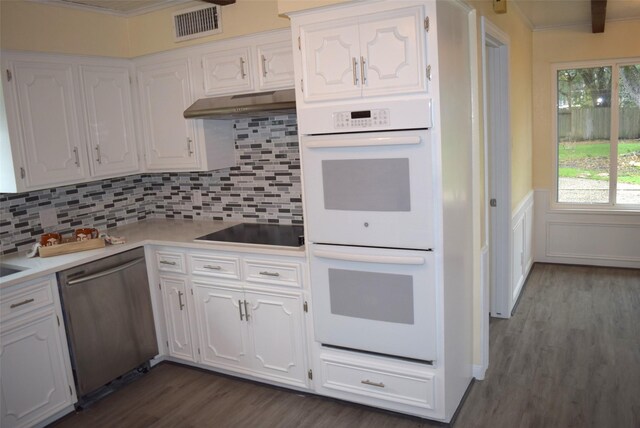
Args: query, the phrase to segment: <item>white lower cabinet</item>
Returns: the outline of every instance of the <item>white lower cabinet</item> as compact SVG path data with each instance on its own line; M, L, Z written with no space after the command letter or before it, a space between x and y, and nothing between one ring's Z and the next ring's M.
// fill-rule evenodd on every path
M160 276L159 280L162 291L166 322L168 352L171 356L184 359L191 361L195 361L195 349L192 337L190 310L190 306L187 301L187 282L186 278L174 277Z
M305 303L301 280L303 268L300 260L279 256L265 256L252 253L185 250L170 248L160 248L155 251L156 269L164 303L168 355L174 358L255 378L301 388L309 388L305 332Z
M2 307L0 335L0 425L4 428L33 426L65 411L70 411L75 398L66 338L62 324L55 277L51 276L21 284L2 291Z

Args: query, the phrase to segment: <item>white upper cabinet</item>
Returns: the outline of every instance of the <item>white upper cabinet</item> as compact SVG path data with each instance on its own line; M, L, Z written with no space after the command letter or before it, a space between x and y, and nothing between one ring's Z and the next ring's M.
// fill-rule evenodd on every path
M375 96L397 95L408 93L425 92L427 70L424 59L425 43L425 20L423 6L416 6L397 10L384 12L332 21L313 22L300 25L299 30L302 54L302 89L304 101L309 102Z
M205 95L217 95L231 93L249 92L254 89L254 85L252 77L252 64L249 46L230 50L216 50L204 55L202 59L204 74L204 85Z
M290 31L287 30L230 40L213 44L199 50L196 55L202 66L202 80L203 96L211 96L257 92L274 89L294 88L294 70ZM199 80L199 76L195 75L194 81Z
M197 147L194 142L195 128L195 121L184 119L183 112L192 102L190 85L189 60L185 58L171 60L144 65L137 67L141 115L143 130L143 138L147 169L154 171L183 170L195 170L199 168Z
M257 86L260 91L269 89L288 88L292 88L294 84L293 56L291 43L288 36L287 40L259 45L255 48L258 61L258 67Z
M7 116L11 141L2 143L11 145L16 179L16 189L20 191L44 188L139 172L138 160L131 89L129 61L123 60L12 52L3 54L3 65L5 69L5 99L7 106Z
M96 177L110 176L116 174L136 173L139 168L131 96L129 67L125 65L119 67L115 66L83 66L79 67L83 85L83 92L87 118L88 149L92 175Z
M20 165L16 165L16 173L23 181L23 189L32 189L83 181L88 175L85 146L81 137L77 88L73 85L77 77L73 65L69 64L17 60L7 63L7 106L12 140L21 160Z

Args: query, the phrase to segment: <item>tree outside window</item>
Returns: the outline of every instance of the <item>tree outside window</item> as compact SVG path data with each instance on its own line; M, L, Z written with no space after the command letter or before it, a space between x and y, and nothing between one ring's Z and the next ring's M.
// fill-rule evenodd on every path
M640 205L640 63L614 63L595 67L563 68L557 70L557 134L558 154L557 201L561 203L616 205Z

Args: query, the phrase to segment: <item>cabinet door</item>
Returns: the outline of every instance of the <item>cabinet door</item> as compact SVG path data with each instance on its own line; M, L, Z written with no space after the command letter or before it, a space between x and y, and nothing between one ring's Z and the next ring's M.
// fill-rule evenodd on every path
M317 101L361 97L360 64L360 53L357 20L355 19L342 21L342 25L335 26L331 23L313 24L300 27L302 50L302 57L303 91L305 101Z
M204 81L205 91L205 95L217 95L230 93L249 92L254 88L251 74L250 73L251 67L249 50L248 46L236 49L212 52L203 56Z
M189 309L187 302L186 288L186 279L178 278L160 277L160 282L163 293L163 297L169 346L169 354L175 357L195 361L194 347L191 332Z
M98 177L138 172L138 160L136 148L130 87L129 69L125 67L89 66L81 66L80 70L83 84L83 92L88 124L88 140L90 157L93 176Z
M17 128L21 145L21 153L24 164L26 184L27 188L43 187L83 181L87 175L84 144L80 137L78 101L74 89L74 74L72 65L40 62L16 61L12 63L13 69L15 99L18 121Z
M424 48L425 32L423 28L423 16L422 7L413 7L392 12L386 12L382 15L374 15L370 18L360 20L360 33L361 61L363 69L363 96L394 95L401 93L421 92L426 90L426 69L424 63Z
M212 366L236 368L246 368L248 357L247 344L248 346L247 327L245 312L244 296L242 291L224 287L219 287L209 283L194 282L197 322L199 329L199 339L201 346L201 362Z
M267 291L246 291L245 296L250 305L248 312L252 341L252 367L256 372L265 377L282 382L306 386L306 372L304 354L304 321L302 315L303 304L299 295L292 293L282 293Z
M179 59L158 64L141 66L138 72L138 82L139 86L146 158L148 170L170 171L181 170L194 170L199 168L197 147L194 143L194 121L183 119L183 112L191 103L191 95L189 75L189 64L187 59Z
M256 51L258 62L258 90L289 88L294 88L294 79L293 58L291 42L289 40L257 46Z
M0 340L0 398L1 414L0 424L3 428L31 426L63 409L71 404L71 390L66 377L67 370L63 361L63 350L59 327L52 308L38 315L20 318L12 324L16 327L4 325ZM29 321L21 321L27 317Z

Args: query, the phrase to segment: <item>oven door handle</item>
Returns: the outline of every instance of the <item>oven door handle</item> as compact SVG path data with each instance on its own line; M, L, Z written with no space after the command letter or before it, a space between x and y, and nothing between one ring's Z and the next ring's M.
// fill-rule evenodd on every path
M334 139L320 139L308 140L304 142L304 146L308 148L329 148L352 147L363 147L411 145L417 145L422 142L422 138L419 136L403 136L397 137L386 136L384 137L372 137L364 138L342 139L338 138Z
M407 265L421 265L425 263L425 258L418 256L391 256L375 255L353 254L348 254L340 252L325 250L313 250L313 254L315 257L329 259L345 261L382 264Z

